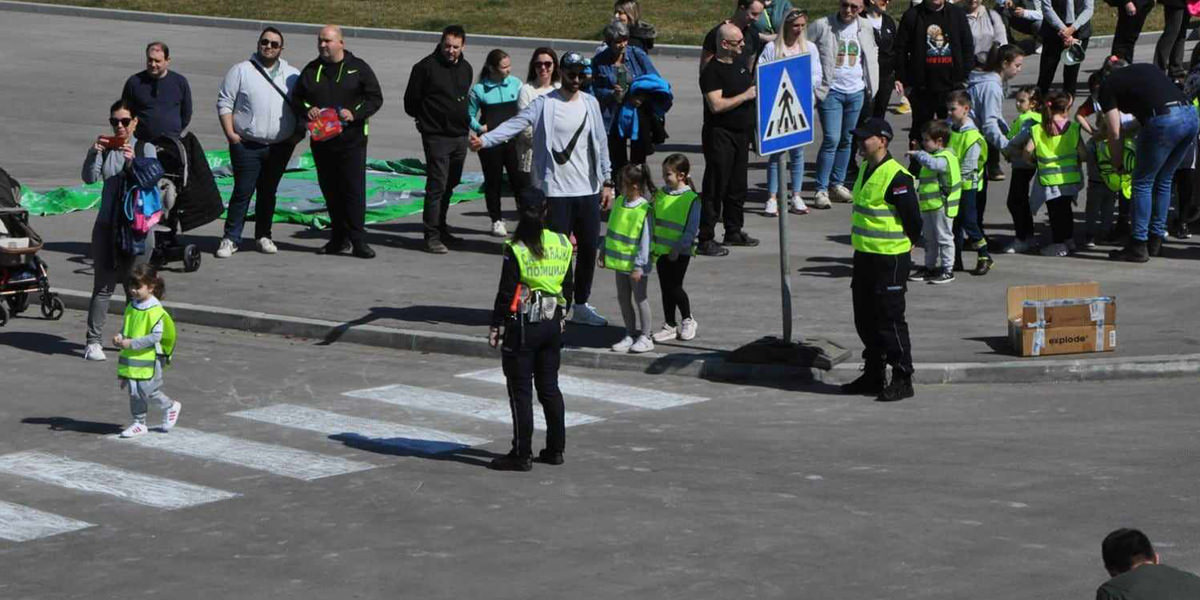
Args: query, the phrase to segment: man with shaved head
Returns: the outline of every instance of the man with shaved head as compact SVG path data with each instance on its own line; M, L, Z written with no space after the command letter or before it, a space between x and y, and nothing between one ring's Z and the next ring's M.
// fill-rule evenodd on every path
M374 73L367 63L346 50L341 27L327 24L320 32L318 38L318 57L305 66L294 89L294 99L307 110L307 117L311 122L318 118L323 108L336 109L343 128L339 135L320 141L312 140L311 146L319 184L329 212L332 231L330 242L318 250L318 254L338 254L352 249L355 256L366 259L374 258L375 253L366 242L364 229L365 213L365 171L367 151L368 118L379 110L383 102L381 87Z

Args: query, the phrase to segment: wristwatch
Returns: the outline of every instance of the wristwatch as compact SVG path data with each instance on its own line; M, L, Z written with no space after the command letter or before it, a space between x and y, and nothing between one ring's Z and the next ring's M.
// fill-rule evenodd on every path
M610 179L606 179L602 184L603 187L610 188L614 188L615 190L615 183Z

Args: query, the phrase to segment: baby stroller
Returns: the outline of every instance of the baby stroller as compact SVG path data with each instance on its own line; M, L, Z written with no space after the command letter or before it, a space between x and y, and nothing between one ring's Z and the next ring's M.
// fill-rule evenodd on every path
M0 326L6 325L10 315L16 315L26 310L30 303L31 294L38 293L42 313L45 318L57 320L64 314L64 304L57 294L50 291L46 265L36 254L43 246L42 238L29 226L28 211L20 206L20 185L0 168L0 300Z
M195 272L201 265L201 252L195 244L185 244L179 240L178 234L207 224L219 217L224 209L217 187L202 147L194 134L188 132L181 138L163 136L154 142L158 158L166 175L159 181L165 213L155 230L155 243L150 262L157 269L169 263L182 261L184 272Z

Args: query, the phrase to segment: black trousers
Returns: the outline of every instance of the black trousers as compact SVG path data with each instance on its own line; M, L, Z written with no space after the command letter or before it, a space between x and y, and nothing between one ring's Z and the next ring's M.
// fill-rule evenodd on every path
M690 300L683 286L683 281L690 263L691 255L680 255L673 261L667 256L660 256L656 262L656 267L659 277L666 323L674 327L678 324L675 317L677 307L682 319L691 318Z
M337 138L331 141L311 143L311 148L318 175L318 182L330 216L333 242L345 242L360 243L364 236L365 206L365 175L367 151L367 144L336 145Z
M1053 243L1063 243L1073 239L1074 216L1073 211L1073 202L1076 196L1064 196L1047 200L1046 205L1050 223Z
M426 180L423 217L425 241L438 240L447 227L446 219L451 197L454 189L460 182L467 151L467 138L424 135L422 141L426 165Z
M1190 21L1190 15L1185 7L1173 8L1164 5L1164 30L1156 45L1154 55L1154 64L1172 77L1179 77L1187 74L1187 68L1183 63L1183 54L1184 46L1187 35L1187 27Z
M642 140L629 140L616 135L615 129L608 135L608 145L612 172L615 178L621 168L630 163L639 164L645 164L650 149L648 143L648 132L646 128L641 128Z
M897 255L884 255L855 251L853 259L852 295L855 327L864 347L862 355L867 373L882 372L887 364L893 366L893 376L897 373L909 376L913 373L911 349L908 326L905 317L905 298L907 278L911 267L911 257L909 253Z
M703 180L701 219L698 238L701 243L715 238L715 227L719 219L723 222L725 236L741 232L744 222L744 205L747 193L747 174L750 133L709 126L702 128L702 147L706 165Z
M585 196L548 198L550 214L549 221L551 230L566 235L574 235L576 243L576 261L574 273L574 304L587 304L592 285L600 236L600 194Z
M912 127L909 133L910 145L914 140L917 144L916 148L920 148L921 129L926 122L936 119L946 119L948 115L946 104L949 90L939 90L922 87L923 88L911 88L909 98L912 117Z
M1064 48L1062 40L1056 33L1042 36L1043 46L1039 64L1038 87L1044 97L1047 93L1057 71ZM1063 67L1063 91L1074 96L1081 64ZM1089 43L1089 38L1080 38L1080 42L1085 52Z
M879 80L879 87L874 96L869 113L870 116L881 118L886 117L890 100L894 90L896 78L895 71L893 68L884 69L881 65ZM861 114L866 115L869 111L863 110ZM860 123L865 119L860 117Z
M1034 221L1030 204L1030 186L1037 173L1036 169L1026 168L1013 168L1007 199L1007 207L1011 215L1014 226L1015 237L1020 240L1028 240L1034 235Z
M1110 54L1118 56L1131 63L1133 62L1135 46L1147 17L1154 7L1152 3L1148 9L1140 10L1133 16L1128 15L1123 7L1117 7L1118 18Z
M514 198L518 197L521 191L527 184L527 174L519 170L519 160L518 151L513 140L496 147L481 149L478 153L484 177L484 185L486 208L491 221L500 221L502 217L501 196L505 172L507 172L509 184Z
M565 445L565 411L563 397L558 385L561 344L561 316L552 320L522 325L512 320L505 334L502 349L502 365L507 381L507 386L513 421L513 435L512 450L520 457L530 457L534 424L532 408L532 398L534 385L545 416L546 428L546 450L563 453Z

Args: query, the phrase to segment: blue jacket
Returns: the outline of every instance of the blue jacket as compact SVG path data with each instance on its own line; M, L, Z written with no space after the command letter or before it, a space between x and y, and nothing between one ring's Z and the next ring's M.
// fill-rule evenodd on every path
M635 95L640 95L644 98L642 106L647 107L655 117L662 119L672 106L673 102L673 95L669 82L656 74L647 74L638 77L632 81L626 99L631 98ZM638 108L626 101L619 108L615 124L615 133L623 139L638 140L641 134L639 130Z
M617 70L615 66L616 53L611 47L608 47L596 54L593 60L593 94L599 102L606 131L611 131L613 120L618 108L614 95L614 87L617 82ZM645 52L639 48L628 45L624 53L624 64L629 73L630 82L641 75L650 74L658 75L658 72Z
M510 75L501 82L497 82L490 80L482 80L471 87L468 98L468 112L471 130L477 133L481 132L483 124L478 120L482 106L506 103L516 103L522 83L520 79Z

